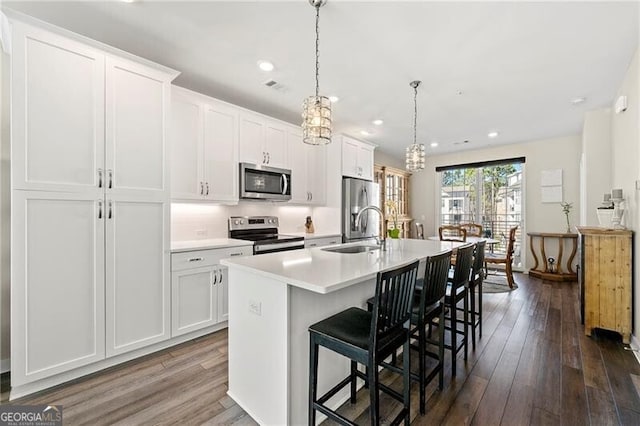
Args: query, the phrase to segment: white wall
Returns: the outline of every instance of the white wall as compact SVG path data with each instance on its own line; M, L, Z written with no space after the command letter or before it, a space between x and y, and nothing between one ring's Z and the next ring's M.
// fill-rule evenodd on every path
M628 108L625 112L618 114L612 112L611 122L612 157L611 168L612 172L611 179L612 187L623 189L625 204L625 225L630 229L634 230L634 244L635 248L634 259L634 313L633 324L634 336L637 336L640 329L640 292L637 288L640 284L640 191L635 189L636 181L640 180L640 124L639 93L640 89L638 81L640 77L639 60L639 51L636 51L615 98L621 95L627 96Z
M0 50L0 371L4 372L9 369L10 349L10 221L9 162L10 145L9 128L9 99L8 95L9 81L9 63L8 56Z
M388 166L400 169L405 169L405 162L404 158L398 158L379 150L381 149L377 148L374 153L374 163L381 165Z
M436 235L437 231L440 200L435 194L437 174L434 167L517 157L526 157L524 184L525 191L524 208L525 228L522 232L566 232L566 220L559 203L550 204L541 202L540 181L540 171L550 169L563 169L563 185L564 201L573 202L574 207L570 215L571 226L576 224L579 217L579 162L581 150L581 135L569 136L494 147L480 150L460 152L427 157L426 170L414 173L411 179L411 214L413 218L424 223L426 235ZM528 248L528 239L524 238L527 264L525 265L527 269L533 266L532 257Z
M583 175L584 179L581 199L584 209L581 213L583 217L580 221L580 225L594 226L598 225L596 209L602 206L604 194L611 192L611 163L612 159L611 136L611 109L605 108L585 113L582 138L582 151L585 161Z

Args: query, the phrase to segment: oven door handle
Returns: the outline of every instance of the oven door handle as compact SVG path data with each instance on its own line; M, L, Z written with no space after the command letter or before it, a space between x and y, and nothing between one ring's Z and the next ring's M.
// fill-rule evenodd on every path
M282 195L286 195L288 187L288 181L287 176L286 174L282 174L281 177L281 187Z
M255 245L254 250L255 254L261 253L261 252L278 250L279 251L299 249L304 249L304 241L300 241L295 243L288 242L284 243L279 243L260 245Z

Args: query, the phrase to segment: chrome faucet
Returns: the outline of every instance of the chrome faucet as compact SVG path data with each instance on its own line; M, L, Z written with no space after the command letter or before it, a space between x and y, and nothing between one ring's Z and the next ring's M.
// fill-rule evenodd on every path
M370 205L365 207L359 211L355 219L355 229L359 231L361 217L364 212L368 210L373 210L379 213L381 217L382 223L383 225L382 239L377 241L378 245L380 245L382 250L386 252L386 231L383 226L386 224L385 215L381 209L374 205Z

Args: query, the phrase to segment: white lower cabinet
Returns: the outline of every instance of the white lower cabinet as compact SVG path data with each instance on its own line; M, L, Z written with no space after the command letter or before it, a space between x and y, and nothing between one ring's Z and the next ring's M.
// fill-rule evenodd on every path
M11 383L13 387L28 383L101 360L105 358L104 249L105 236L103 220L100 216L99 206L92 197L79 194L15 191L12 200L12 283L11 296L13 308L11 314Z
M314 238L309 239L309 238L305 239L305 248L322 247L335 244L341 244L341 238L340 234L335 236Z
M23 306L25 309L12 309L12 387L25 384L162 341L170 338L170 284L168 244L168 200L129 200L112 197L96 200L92 194L59 193L40 191L14 191L12 210L13 223L12 254L12 306Z
M170 264L165 237L169 234L168 205L166 201L152 201L117 199L109 199L106 205L106 356L113 356L159 342L170 338Z
M219 264L220 260L228 257L252 255L252 246L192 251L172 254L171 276L172 280L172 310L171 332L173 337L178 336L217 324L228 320L228 279L227 268Z

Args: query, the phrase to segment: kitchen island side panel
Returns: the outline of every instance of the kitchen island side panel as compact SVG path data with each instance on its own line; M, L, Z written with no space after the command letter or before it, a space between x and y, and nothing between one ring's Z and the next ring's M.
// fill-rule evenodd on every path
M327 294L320 294L289 285L289 309L291 320L289 324L290 345L289 352L290 373L289 380L290 390L289 413L290 425L303 425L308 423L309 339L308 327L313 324L350 307L358 307L366 309L366 301L375 294L375 279L370 279ZM319 352L318 371L318 396L323 394L350 374L350 363L349 359L320 346ZM350 388L346 386L336 396L332 397L326 405L335 409L348 400ZM318 423L326 417L320 413L317 414Z
M288 424L288 298L288 286L279 281L261 276L258 274L230 267L229 272L229 326L228 349L229 387L228 394L250 415L258 422L265 425L283 425Z

